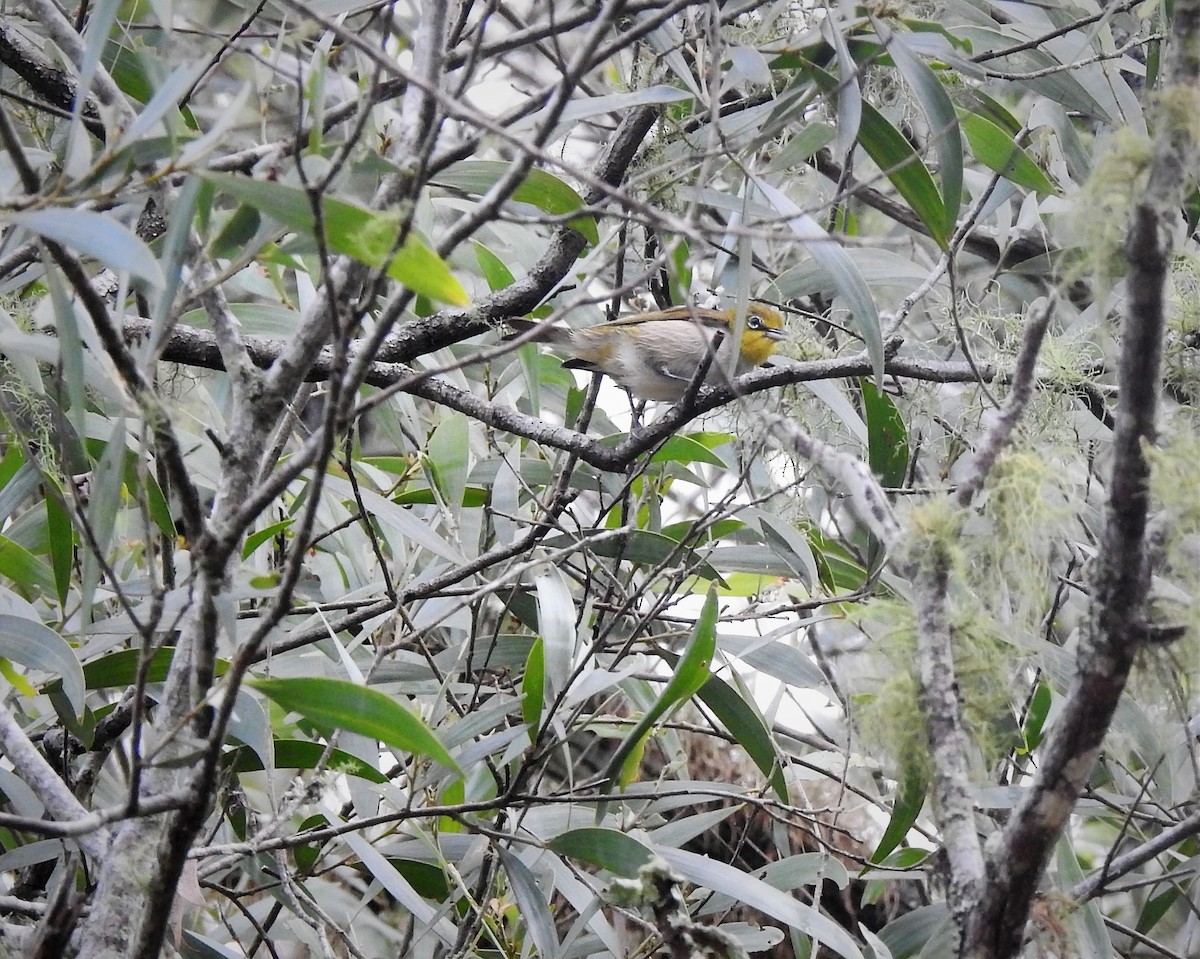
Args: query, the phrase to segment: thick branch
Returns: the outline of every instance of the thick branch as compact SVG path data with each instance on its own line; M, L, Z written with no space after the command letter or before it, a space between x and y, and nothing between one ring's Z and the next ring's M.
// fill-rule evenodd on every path
M1092 875L1072 888L1069 893L1069 898L1075 901L1082 902L1104 893L1111 883L1176 845L1200 833L1200 811L1196 811L1175 825L1162 830L1158 835L1125 853L1114 857Z
M88 821L89 813L78 801L60 777L28 738L7 708L0 707L0 751L9 759L18 775L30 787L52 817L61 822ZM76 840L83 851L96 862L101 862L109 846L109 834L102 822L97 822L89 828L75 834Z
M1127 242L1129 305L1122 332L1120 392L1106 523L1097 567L1090 619L1078 654L1077 673L1044 749L1038 757L1038 773L1010 818L988 864L988 879L980 902L969 921L963 947L966 956L1003 959L1018 952L1038 880L1088 778L1123 691L1136 653L1152 634L1147 619L1148 575L1145 538L1149 498L1146 446L1155 439L1165 317L1165 289L1172 253L1172 233L1197 154L1194 132L1200 101L1200 0L1181 0L1174 7L1169 68L1170 85L1163 91L1151 170L1144 196L1133 211Z
M77 85L73 77L55 64L22 37L18 29L8 19L0 20L0 62L11 69L27 83L33 91L51 105L69 112L73 107L77 92ZM84 126L95 136L104 138L104 130L95 103L89 99L83 103L81 110Z
M55 43L73 62L78 69L87 59L87 52L82 38L58 6L51 0L23 0L23 4ZM109 110L120 129L128 129L136 119L136 115L113 78L102 65L96 64L91 79L92 89L100 106Z
M950 869L948 903L961 933L970 910L976 905L984 877L984 857L975 821L975 791L970 783L970 743L964 723L953 651L949 609L951 558L946 542L936 531L907 545L915 557L911 574L916 621L917 676L920 702L929 744L936 815Z

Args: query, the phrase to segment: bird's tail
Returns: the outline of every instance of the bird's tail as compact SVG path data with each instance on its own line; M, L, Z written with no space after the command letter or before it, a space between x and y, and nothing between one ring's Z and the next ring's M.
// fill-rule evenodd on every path
M506 341L519 338L524 342L534 342L554 344L563 344L569 341L571 331L561 326L556 326L524 318L509 318L504 321L510 331L503 336Z

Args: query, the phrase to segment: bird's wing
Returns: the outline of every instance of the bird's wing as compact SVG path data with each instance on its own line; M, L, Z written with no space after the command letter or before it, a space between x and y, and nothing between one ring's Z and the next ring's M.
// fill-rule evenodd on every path
M649 323L668 323L677 324L685 322L693 326L699 325L711 328L727 328L728 320L725 314L711 309L685 306L678 306L663 310L624 316L602 325L602 328L621 326L638 326Z

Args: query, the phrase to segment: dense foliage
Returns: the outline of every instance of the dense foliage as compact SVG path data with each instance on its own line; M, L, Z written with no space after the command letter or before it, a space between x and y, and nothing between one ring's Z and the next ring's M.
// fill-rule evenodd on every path
M0 740L1 954L107 956L556 956L835 954L842 956L1195 954L1198 796L1196 404L1200 323L1195 190L1200 24L1196 3L712 3L687 0L145 2L20 0L0 15L0 285ZM552 350L506 338L506 317L573 325L684 303L744 310L757 301L786 314L789 336L770 365L673 405L641 404L562 365Z

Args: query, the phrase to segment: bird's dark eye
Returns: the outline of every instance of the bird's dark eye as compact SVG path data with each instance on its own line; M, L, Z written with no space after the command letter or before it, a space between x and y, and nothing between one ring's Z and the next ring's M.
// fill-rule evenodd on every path
M754 330L759 330L762 326L762 322L761 318L755 315L752 315L747 318L747 328Z

